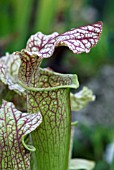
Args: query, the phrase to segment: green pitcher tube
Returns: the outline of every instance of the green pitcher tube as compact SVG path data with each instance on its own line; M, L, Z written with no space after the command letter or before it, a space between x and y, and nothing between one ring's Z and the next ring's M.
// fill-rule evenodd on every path
M27 111L30 113L35 113L40 111L42 115L43 119L41 124L32 134L32 140L34 147L35 145L36 151L32 153L31 154L31 169L34 170L68 170L69 154L70 141L71 131L71 117L70 96L70 88L76 88L78 87L78 83L77 76L75 75L71 75L67 74L67 75L60 74L45 70L41 69L40 72L40 77L39 82L37 88L33 88L33 90L28 90L27 95Z

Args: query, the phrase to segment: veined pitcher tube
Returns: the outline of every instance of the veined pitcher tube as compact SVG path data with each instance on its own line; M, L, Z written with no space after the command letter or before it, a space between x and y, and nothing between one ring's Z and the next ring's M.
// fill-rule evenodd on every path
M43 119L41 124L32 134L32 140L33 144L36 148L35 152L31 154L31 169L34 170L36 169L41 170L68 170L69 154L70 143L71 131L71 117L70 96L70 88L76 88L78 87L78 83L77 76L75 75L65 74L67 75L55 73L51 71L40 69L40 74L39 79L38 88L31 88L27 93L27 111L30 113L35 113L39 111L42 115Z

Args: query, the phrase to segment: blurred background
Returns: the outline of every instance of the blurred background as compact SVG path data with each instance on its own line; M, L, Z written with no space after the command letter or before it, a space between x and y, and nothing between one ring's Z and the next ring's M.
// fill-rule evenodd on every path
M20 51L21 49L26 47L26 42L30 36L30 35L40 31L45 34L49 34L53 32L57 32L62 33L72 28L73 28L93 23L99 21L103 21L103 32L100 40L97 46L91 50L91 52L87 54L84 53L79 55L74 54L65 47L58 47L55 51L52 58L43 61L42 67L51 67L55 71L63 73L75 73L78 75L80 83L80 87L86 85L91 88L96 96L96 101L90 104L84 109L79 112L73 114L74 119L78 120L79 124L75 131L73 153L73 157L83 158L93 160L95 160L96 164L95 170L114 170L114 103L113 105L114 97L114 20L114 0L4 0L0 0L0 56L3 56L7 52L11 53L15 51ZM1 82L0 98L0 102L2 98L15 102L21 110L24 110L23 101L19 99L20 97L13 92L10 92Z

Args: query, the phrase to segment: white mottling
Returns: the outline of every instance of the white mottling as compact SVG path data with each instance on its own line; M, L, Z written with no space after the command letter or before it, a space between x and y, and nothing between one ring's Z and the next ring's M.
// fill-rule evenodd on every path
M32 46L31 41L28 45L30 49Z
M79 31L84 34L87 33L87 32L88 31L84 30Z
M99 24L94 24L94 26L98 27L102 26Z
M57 32L55 32L51 34L50 37L53 38L59 35Z
M91 46L91 43L89 41L85 46L88 48L92 47Z
M54 43L55 41L55 39L53 39L49 42Z
M33 41L34 40L34 36L33 34L30 38L30 41Z
M33 43L33 41L30 42L31 46L35 45Z
M70 38L67 34L66 36L61 37L62 42L63 41Z
M51 55L53 52L53 50L49 50L48 54Z
M97 34L93 32L92 33L91 32L92 36L96 36Z
M71 35L77 33L77 29L73 30L72 30L66 33Z
M42 39L43 35L40 31L37 35L39 39Z
M96 35L92 37L98 39L98 36Z
M38 40L37 43L39 47L41 44L41 40Z
M82 48L77 47L76 49L80 52L84 52L84 49Z
M70 43L74 43L75 41L71 39L67 40L62 42L64 43L69 42Z
M80 34L80 35L75 38L79 39L84 37L84 36Z
M95 39L95 43L99 42L98 41L98 39Z
M84 34L81 34L81 38L84 38Z
M93 31L93 27L91 26L86 27L91 31L92 29Z
M32 49L33 52L37 51L37 49L38 48L34 47Z
M93 39L90 40L92 45L96 44L95 43Z
M34 41L34 45L36 46L40 46L41 44L41 40L36 40L38 41Z
M34 36L34 40L36 40L37 42L38 38L37 36L36 36Z
M47 44L46 43L45 48L50 48L54 45L52 44Z
M36 40L35 42L34 40L34 45L37 46L38 45Z
M78 53L77 49L74 49L73 51L74 53Z
M80 42L81 41L74 41L75 46L79 46Z
M71 34L70 36L69 34L69 38L73 39L74 37L75 36Z
M82 48L78 47L77 48L76 47L77 51L82 52Z
M88 33L84 35L87 37L90 38L92 37L92 34L90 33Z
M72 44L73 45L69 45L69 48L73 50L75 50L75 46Z
M80 47L82 48L86 48L85 47L83 43L80 43Z
M84 43L86 43L89 42L85 39L81 41Z
M42 53L46 53L51 49L49 48L44 48L39 51Z
M86 30L87 30L87 26L83 27L80 28Z
M43 41L48 42L46 41L50 38L47 36L43 36Z
M90 49L85 49L85 52L88 53L89 53Z
M80 29L78 29L78 33L81 33L83 31Z
M99 28L95 28L96 33L97 32L100 32L100 29Z
M43 58L47 58L48 56L48 54L43 54Z
M47 41L43 39L42 46L46 44L47 42Z
M74 35L74 37L76 37L80 36L80 33L76 33L72 35Z
M11 105L11 103L9 101L7 104L7 107L10 107Z
M79 36L77 37L75 37L79 39L83 37Z

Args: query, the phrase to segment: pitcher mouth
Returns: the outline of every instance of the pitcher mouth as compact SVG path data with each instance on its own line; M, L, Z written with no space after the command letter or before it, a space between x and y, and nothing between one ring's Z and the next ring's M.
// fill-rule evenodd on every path
M50 91L63 88L73 88L75 89L79 87L79 85L78 78L76 74L62 74L51 71L47 69L41 69L40 67L40 73L38 85L35 87L31 87L24 84L20 81L19 82L20 85L28 91Z

